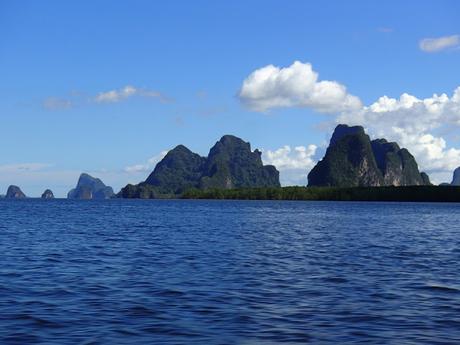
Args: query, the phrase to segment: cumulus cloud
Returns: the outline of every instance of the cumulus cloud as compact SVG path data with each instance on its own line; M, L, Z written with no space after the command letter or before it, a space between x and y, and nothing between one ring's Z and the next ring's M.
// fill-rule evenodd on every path
M148 159L146 162L125 167L124 170L127 173L129 173L150 172L154 168L156 164L164 158L168 152L168 150L164 150L166 151L162 151L158 154Z
M286 107L308 107L320 112L327 113L333 113L361 108L361 102L358 98L348 93L346 87L338 82L325 80L321 81L318 80L318 74L313 69L311 64L295 61L291 66L283 68L277 67L273 65L269 65L256 70L249 75L244 81L238 95L241 102L250 109L259 112L265 112L275 108Z
M157 91L139 88L129 85L128 85L120 89L112 90L104 92L100 92L95 98L94 96L94 101L98 103L114 103L122 101L134 96L139 96L149 98L156 98L163 102L169 102L170 98Z
M317 149L317 145L301 146L297 146L292 149L289 145L287 145L275 150L264 150L262 156L264 164L274 165L280 172L280 178L282 185L307 185L307 173L313 168L316 163L314 157Z
M433 53L441 51L449 48L453 48L460 47L460 35L450 35L452 36L447 36L435 38L428 38L422 39L419 43L419 47L423 52Z

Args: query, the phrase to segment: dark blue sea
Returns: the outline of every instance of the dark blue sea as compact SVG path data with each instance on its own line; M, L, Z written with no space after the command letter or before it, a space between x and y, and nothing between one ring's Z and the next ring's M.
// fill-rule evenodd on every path
M460 204L251 201L120 200L96 201L41 200L0 200L0 344L320 344L460 344Z

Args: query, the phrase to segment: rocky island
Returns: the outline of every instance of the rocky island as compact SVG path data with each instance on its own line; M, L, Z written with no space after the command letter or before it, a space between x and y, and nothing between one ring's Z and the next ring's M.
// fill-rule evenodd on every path
M147 199L164 198L207 199L308 200L401 201L451 201L460 202L460 167L454 171L452 182L441 184L442 187L432 185L427 174L420 172L414 156L406 149L383 138L371 140L362 126L350 126L342 124L335 128L324 156L309 173L307 186L280 187L279 171L273 165L263 165L260 151L256 149L252 151L250 144L235 136L225 135L210 149L209 154L205 157L193 152L184 145L179 145L168 152L144 181L136 185L128 184L116 196L122 198L140 198ZM107 186L98 178L82 173L78 180L77 186L68 193L68 199L108 199L115 196L112 187ZM6 198L22 198L26 197L19 187L13 185L8 188ZM45 200L54 198L53 192L48 189L40 196Z
M5 198L10 199L19 199L26 198L26 196L18 186L14 185L10 185L7 190L7 194L6 194Z
M168 152L164 158L158 163L153 171L144 182L137 185L128 185L120 191L119 196L125 198L143 198L176 197L191 189L197 189L202 190L215 188L221 189L265 187L280 187L279 173L273 165L263 165L260 150L252 151L249 143L237 137L230 135L225 135L211 148L207 157L202 157L181 144Z
M360 187L383 186L410 186L431 185L428 176L424 173L419 172L418 166L414 158L407 149L399 147L397 143L388 141L384 139L376 139L371 141L369 137L361 126L350 127L342 124L337 126L331 138L329 146L324 157L311 171L308 176L308 186Z
M47 189L42 193L41 198L44 199L54 199L54 195L52 191L49 189Z
M67 196L68 199L107 199L111 198L114 194L112 187L106 186L99 178L95 178L86 173L82 173L79 178L76 188L72 189Z

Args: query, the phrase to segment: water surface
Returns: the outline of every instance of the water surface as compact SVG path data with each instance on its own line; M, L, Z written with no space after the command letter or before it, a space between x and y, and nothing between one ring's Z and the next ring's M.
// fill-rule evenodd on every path
M307 343L440 344L460 344L460 204L450 204L254 201L207 201L187 200L163 201L121 200L99 201L39 200L0 200L0 344L303 344Z

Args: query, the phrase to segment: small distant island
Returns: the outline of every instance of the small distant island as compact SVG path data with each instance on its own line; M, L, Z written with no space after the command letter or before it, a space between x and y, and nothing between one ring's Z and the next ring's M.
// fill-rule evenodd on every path
M47 189L42 193L41 198L44 199L54 199L54 195L52 191L49 189Z
M105 185L99 178L95 178L86 173L82 173L80 176L76 187L68 192L67 199L80 199L84 200L97 199L109 199L113 197L114 193L112 187Z
M425 172L421 172L413 155L406 149L383 138L371 140L362 126L349 126L342 123L335 128L324 156L309 173L307 186L280 187L279 172L273 165L264 165L261 158L261 153L258 149L252 150L250 143L232 135L224 135L211 149L205 158L193 152L183 145L179 145L168 152L144 181L136 185L128 184L115 194L111 186L106 186L100 179L85 173L80 174L76 187L68 192L67 199L109 199L114 198L137 199L231 199L254 200L323 200L346 201L405 201L460 202L460 167L453 172L452 182L434 186ZM27 198L19 187L11 185L5 197L11 199ZM48 189L42 194L41 199L54 199L54 193Z
M26 198L26 196L18 186L14 185L10 185L7 190L7 192L5 198L10 199L21 199Z

